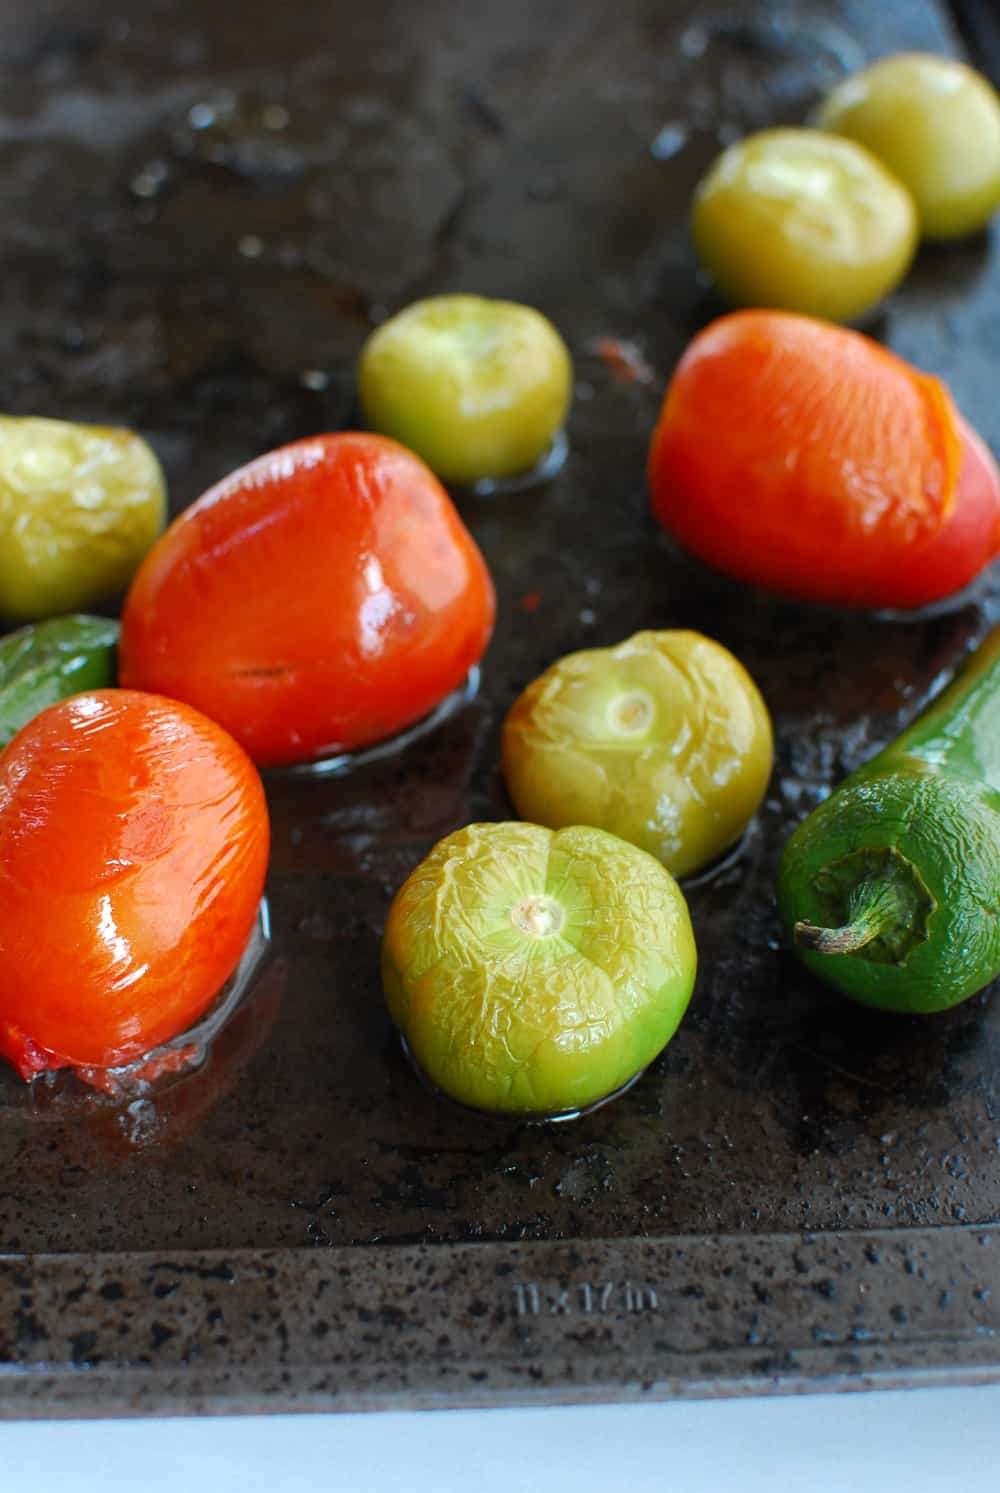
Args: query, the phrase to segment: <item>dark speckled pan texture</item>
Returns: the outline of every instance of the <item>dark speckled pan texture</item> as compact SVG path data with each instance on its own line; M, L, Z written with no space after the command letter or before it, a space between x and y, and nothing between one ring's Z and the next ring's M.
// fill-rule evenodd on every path
M421 293L460 288L537 303L568 337L578 369L568 462L544 489L461 502L498 584L500 618L478 695L404 750L322 779L272 777L271 954L198 1073L127 1103L55 1089L30 1095L6 1069L0 1076L0 1414L37 1415L453 1404L722 1393L996 1378L1000 1369L1000 1110L995 1079L1000 1007L992 990L931 1021L891 1019L838 1001L780 949L771 876L788 829L844 774L889 739L1000 614L997 577L933 619L877 620L791 606L726 583L675 552L646 514L645 447L667 376L689 337L717 310L696 277L685 225L690 191L723 140L769 123L801 120L821 89L873 55L906 47L950 50L989 35L989 5L961 4L962 37L932 0L795 0L787 5L585 0L550 8L520 0L373 0L368 5L167 0L4 0L0 7L0 403L6 411L135 425L158 449L177 509L262 449L353 421L352 362L375 321ZM382 1007L378 944L391 893L437 839L465 823L509 814L497 768L501 718L523 685L563 652L673 625L702 629L731 648L756 677L775 719L779 762L765 808L738 858L688 893L702 960L691 1011L665 1055L618 1101L570 1125L529 1127L472 1116L428 1093L408 1067ZM985 239L925 254L873 330L906 356L945 377L970 421L999 447L1000 258ZM635 343L651 375L628 382L596 350L608 336Z

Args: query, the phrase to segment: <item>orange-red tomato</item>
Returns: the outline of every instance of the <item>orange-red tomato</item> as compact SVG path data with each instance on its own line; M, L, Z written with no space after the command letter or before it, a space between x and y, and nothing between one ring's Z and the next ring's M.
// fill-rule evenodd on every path
M112 1067L132 1060L183 1031L208 1007L238 963L254 924L265 878L269 843L268 814L259 775L238 744L204 715L174 701L136 691L104 690L72 697L46 709L19 732L0 757L0 1050L26 1079L37 1071L68 1066Z
M359 748L392 735L427 714L462 681L487 647L494 619L495 593L484 560L441 485L420 459L391 439L346 433L312 437L263 456L210 490L176 520L147 556L131 587L124 611L120 658L122 684L185 699L224 725L261 765L285 764Z
M649 477L654 513L691 552L730 575L790 596L850 606L915 608L961 590L1000 550L1000 479L988 452L960 418L944 385L856 332L798 315L771 311L746 311L723 317L704 330L688 348L671 381L650 449Z

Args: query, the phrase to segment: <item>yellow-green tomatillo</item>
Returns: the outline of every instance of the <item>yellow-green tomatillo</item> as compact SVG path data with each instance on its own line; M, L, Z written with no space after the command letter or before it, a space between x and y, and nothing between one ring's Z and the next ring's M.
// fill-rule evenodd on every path
M162 470L149 445L130 430L77 424L41 418L0 416L0 614L25 621L81 610L124 588L163 527L166 515L166 492Z
M418 301L385 322L369 337L362 350L357 371L359 397L366 421L374 430L394 438L417 453L445 481L468 485L484 479L505 479L529 471L544 456L565 420L571 397L572 363L567 347L549 319L529 306L457 293Z
M1000 204L1000 98L985 77L952 58L909 52L885 58L840 83L821 104L815 120L820 127L860 143L881 160L908 188L916 202L922 235L930 239L951 239L983 229Z
M724 299L735 306L759 306L788 310L838 321L852 321L865 315L899 284L909 267L917 246L917 213L909 191L871 154L856 142L816 130L781 128L760 132L730 146L717 160L697 189L691 218L696 253Z
M582 1110L614 1094L644 1069L673 1036L689 1003L696 971L696 951L685 899L673 878L650 855L598 829L578 826L555 832L534 824L471 824L441 841L405 882L391 905L383 942L383 980L389 1011L420 1069L442 1092L474 1108L515 1115L555 1115Z
M772 768L773 738L769 714L754 681L727 648L694 631L643 631L615 647L583 651L563 657L526 688L507 715L502 738L503 773L516 811L525 819L552 827L584 823L597 826L649 851L677 876L687 875L709 863L740 837L762 800Z

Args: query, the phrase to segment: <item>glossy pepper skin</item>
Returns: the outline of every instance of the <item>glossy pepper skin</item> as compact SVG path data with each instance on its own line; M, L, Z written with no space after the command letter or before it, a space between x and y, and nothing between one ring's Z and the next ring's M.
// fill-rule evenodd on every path
M44 708L73 694L115 685L119 624L114 620L83 615L74 615L29 625L0 639L0 749L6 746L16 733Z
M648 474L653 511L659 520L691 553L737 579L795 598L849 607L914 609L961 591L1000 551L1000 476L989 453L960 417L945 386L861 334L814 319L781 311L736 312L712 323L692 341L673 375L650 446Z
M383 981L389 1011L422 1072L445 1094L471 1107L510 1115L545 1116L582 1110L614 1094L640 1072L674 1035L690 1000L696 971L696 951L685 899L671 876L648 854L596 828L577 826L554 832L535 824L473 824L442 840L403 884L391 906L383 941Z
M108 690L76 695L43 711L15 737L0 757L0 969L0 1051L26 1079L36 1072L69 1066L107 1068L130 1062L183 1031L209 1006L241 958L253 925L264 885L269 839L267 810L259 777L243 750L214 723L178 702L132 691Z
M762 800L772 768L773 738L768 711L750 675L726 648L699 633L684 630L642 631L615 647L582 651L560 659L528 686L509 711L502 734L502 772L519 816L555 828L586 822L648 850L674 875L685 876L708 864L740 837Z
M183 699L222 724L260 765L284 765L357 749L394 735L427 714L464 680L489 643L495 614L494 586L482 556L440 483L416 455L382 436L346 433L311 437L263 456L216 485L178 518L147 557L129 590L123 614L119 669L122 684Z
M1000 971L1000 628L979 647L951 686L897 739L850 777L798 827L785 848L778 872L778 903L784 924L803 960L815 974L861 1003L899 1012L926 1014L949 1008L985 987Z
M26 621L84 609L125 588L141 560L163 528L166 515L166 487L160 464L148 444L132 431L31 417L0 416L0 614Z

